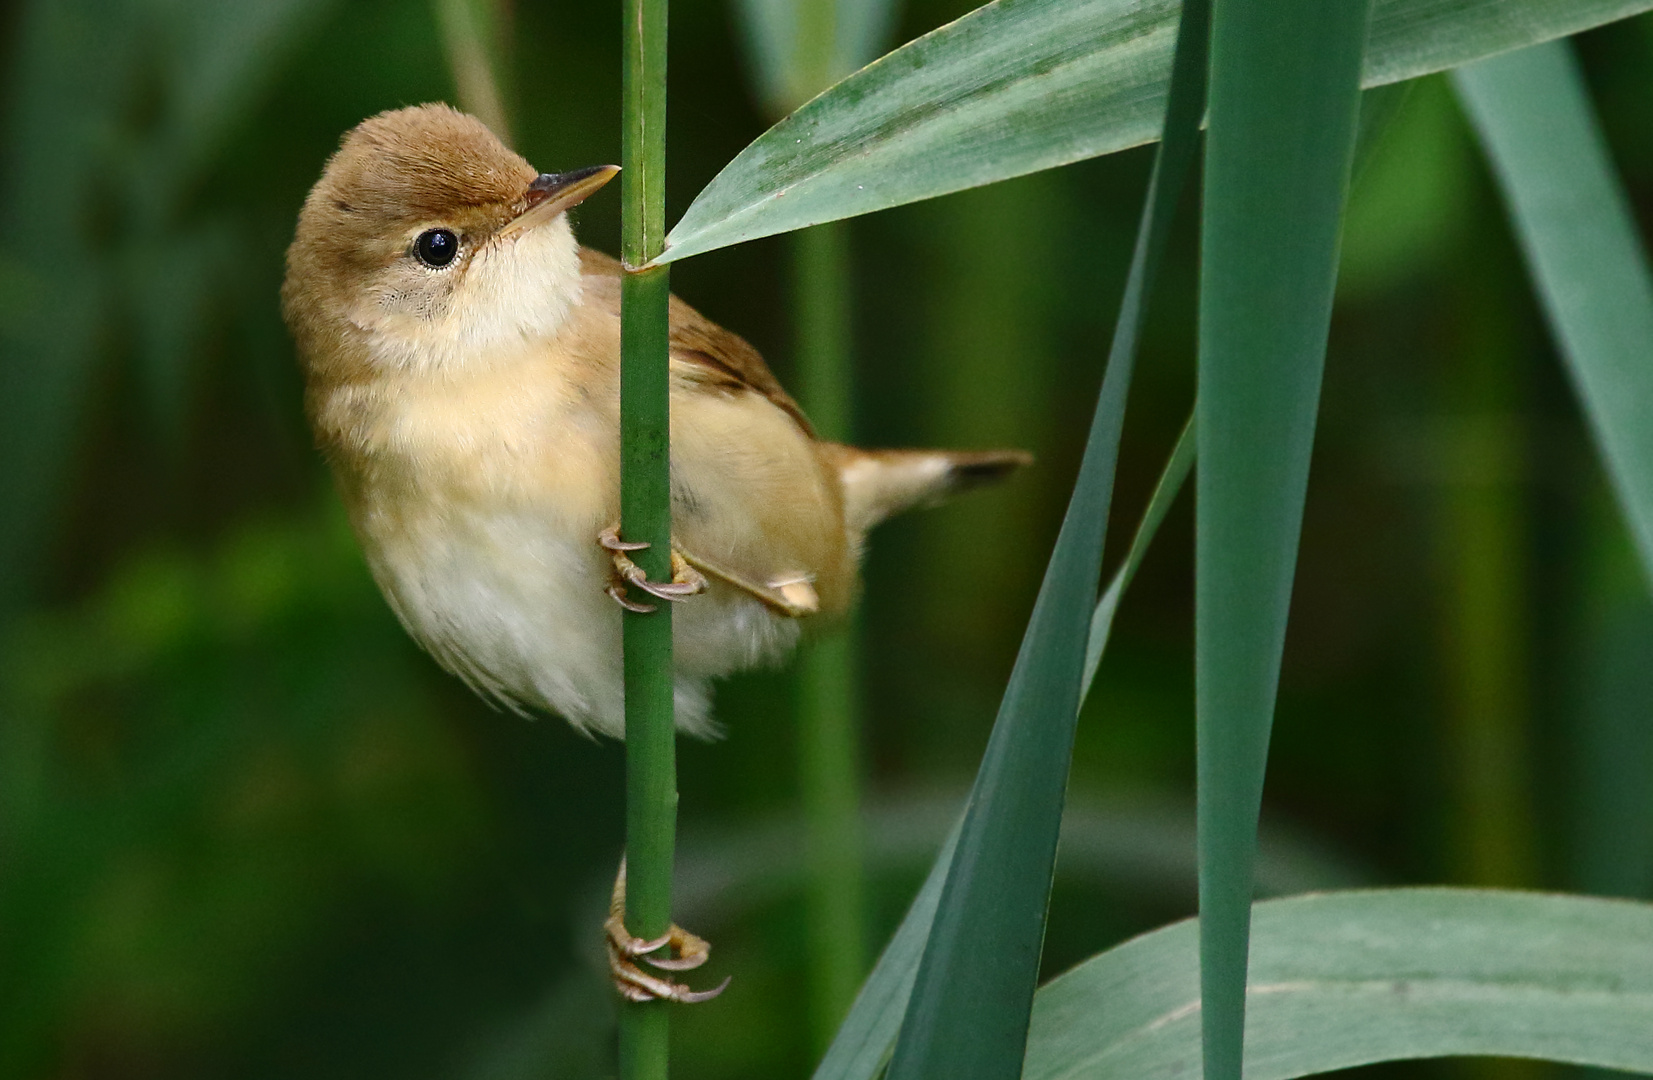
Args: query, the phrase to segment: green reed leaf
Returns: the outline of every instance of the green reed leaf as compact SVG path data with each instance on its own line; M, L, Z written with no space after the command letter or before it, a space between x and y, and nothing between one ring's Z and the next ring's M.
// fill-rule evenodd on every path
M1336 271L1339 228L1356 139L1362 50L1369 10L1365 0L1221 0L1214 6L1200 297L1195 629L1201 957L1205 1074L1210 1080L1240 1080L1248 936L1258 816L1309 466Z
M1180 433L1136 529L1126 555L1094 609L1089 632L1085 672L1082 683L1081 701L1087 699L1111 633L1112 625L1124 592L1129 586L1193 466L1196 454L1194 419L1191 415ZM1352 176L1358 181L1408 94L1411 84L1390 84L1363 93Z
M1524 1057L1653 1073L1653 905L1579 897L1494 891L1425 888L1318 894L1256 904L1246 1032L1246 1080L1284 1080L1384 1061L1464 1055ZM1093 958L1042 988L1035 1002L1024 1080L1196 1080L1201 1074L1198 925L1191 919L1135 939Z
M1653 392L1653 364L1648 363L1653 334L1653 281L1631 208L1616 174L1570 47L1557 41L1474 65L1455 73L1455 85L1492 164L1542 304L1575 385L1617 499L1629 523L1647 573L1653 575Z
M996 0L863 68L780 122L744 150L699 194L669 236L662 262L817 223L863 214L1124 149L1159 137L1179 5L1170 0ZM1401 81L1577 32L1653 9L1651 0L1375 0L1362 85L1375 86Z

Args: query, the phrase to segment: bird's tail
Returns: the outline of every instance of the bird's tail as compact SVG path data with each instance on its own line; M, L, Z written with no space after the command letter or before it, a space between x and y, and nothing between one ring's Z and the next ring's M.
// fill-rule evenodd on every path
M1033 461L1032 455L1020 450L964 451L886 449L868 450L828 443L828 450L841 478L845 507L846 524L852 536L859 536L887 518L908 509L933 505L959 492L997 481Z

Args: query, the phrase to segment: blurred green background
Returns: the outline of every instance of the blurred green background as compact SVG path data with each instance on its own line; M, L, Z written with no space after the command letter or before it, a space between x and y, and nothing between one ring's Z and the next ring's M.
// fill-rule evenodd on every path
M598 923L622 840L622 748L487 709L410 644L370 582L301 417L299 377L276 301L297 205L344 129L384 108L456 95L432 5L422 0L42 0L5 4L0 334L0 1078L382 1077L492 1080L613 1074L613 1009L598 955ZM1265 809L1260 888L1268 894L1363 883L1453 882L1653 895L1653 608L1532 298L1489 178L1443 80L1415 87L1354 188ZM867 847L873 951L902 913L974 772L1076 468L1152 154L1139 150L853 222L858 441L878 445L1027 446L1040 464L1005 487L887 525L873 539L865 595ZM682 747L679 920L715 940L708 977L737 976L728 994L677 1022L675 1068L683 1079L803 1076L811 1066L791 679L784 669L730 680L717 699L727 739ZM1044 964L1048 973L1193 909L1191 534L1185 495L1127 599L1081 727ZM544 171L618 159L619 12L612 4L518 2L504 10L505 101L519 150ZM672 19L669 203L673 214L763 126L726 0L677 0ZM1191 403L1195 240L1191 199L1153 312L1125 440L1111 551L1120 554ZM1641 213L1653 214L1653 20L1641 17L1579 42L1615 155ZM790 382L785 238L679 263L675 291L754 342ZM582 240L615 251L619 201L606 193L578 211ZM902 40L964 13L956 0L908 0ZM1384 1069L1384 1075L1441 1075L1441 1065Z

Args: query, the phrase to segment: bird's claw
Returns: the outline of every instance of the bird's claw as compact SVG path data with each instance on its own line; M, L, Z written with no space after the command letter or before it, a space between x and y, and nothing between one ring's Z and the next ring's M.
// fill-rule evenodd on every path
M708 587L707 579L675 550L671 552L672 580L664 583L651 581L643 570L625 553L647 549L650 545L646 542L632 542L620 540L617 525L603 530L598 537L599 545L610 552L617 581L612 581L604 588L608 595L627 610L640 613L649 613L658 609L654 605L629 599L627 585L633 586L658 599L675 602L704 592Z
M623 586L614 582L610 582L605 587L605 592L618 604L626 610L642 614L651 613L658 609L655 605L635 602L629 599Z
M618 535L619 525L617 523L601 531L598 536L599 545L607 550L617 552L644 550L651 546L648 542L630 542L622 540Z
M710 946L705 940L673 924L666 934L654 939L642 939L631 935L624 925L625 891L625 864L622 860L611 900L610 913L604 925L609 967L617 991L626 999L637 1002L664 1000L687 1004L699 1003L717 997L729 984L729 977L712 989L697 992L685 985L644 970L637 961L658 969L670 971L690 970L703 964L709 956Z

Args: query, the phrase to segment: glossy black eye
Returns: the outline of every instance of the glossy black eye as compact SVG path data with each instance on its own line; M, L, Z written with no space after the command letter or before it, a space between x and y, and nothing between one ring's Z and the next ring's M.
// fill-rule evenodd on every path
M432 229L421 233L414 243L414 251L418 259L427 266L434 268L446 267L453 261L459 250L459 240L455 233L446 229Z

